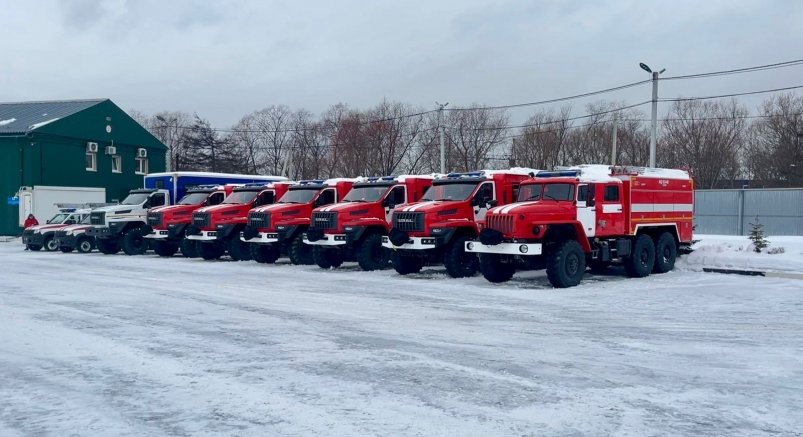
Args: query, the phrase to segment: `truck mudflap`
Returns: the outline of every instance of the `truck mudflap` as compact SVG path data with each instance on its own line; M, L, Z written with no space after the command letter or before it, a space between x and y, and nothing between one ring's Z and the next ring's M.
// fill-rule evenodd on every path
M348 234L325 234L318 239L312 240L311 241L305 232L303 239L304 243L312 245L325 246L345 246L348 242Z
M186 238L190 240L199 241L208 241L210 242L215 241L218 239L217 235L217 231L209 231L199 230L197 234L187 235Z
M472 253L478 253L499 254L525 256L535 256L543 254L543 245L540 243L525 243L505 242L493 245L487 245L477 241L465 241L464 251Z

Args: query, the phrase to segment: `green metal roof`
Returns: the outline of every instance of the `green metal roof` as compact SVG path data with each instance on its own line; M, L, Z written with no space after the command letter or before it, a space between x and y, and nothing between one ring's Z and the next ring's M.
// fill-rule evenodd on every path
M0 103L0 135L7 134L24 134L56 120L64 118L103 102L108 99L92 99L86 100L44 101L32 102Z

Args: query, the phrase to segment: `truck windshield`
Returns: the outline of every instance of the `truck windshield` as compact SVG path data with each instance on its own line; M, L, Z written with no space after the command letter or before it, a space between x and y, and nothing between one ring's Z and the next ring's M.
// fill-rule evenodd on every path
M366 186L353 188L343 199L344 202L373 202L379 200L391 187L386 185L384 186Z
M131 193L123 200L121 204L126 205L135 205L142 204L148 197L150 193Z
M61 223L67 218L68 214L67 214L59 213L61 214L57 214L47 221L46 223L50 224L51 223Z
M476 182L472 183L451 183L431 186L425 193L421 200L424 201L462 201L468 199L468 198L477 186Z
M310 189L298 189L290 190L282 196L278 203L307 203L311 201L318 192L320 190L316 188L312 188Z
M566 200L570 201L574 200L574 185L566 183L549 183L547 184L530 184L522 185L519 189L517 201L522 202L522 201L545 200L556 200L561 201Z
M178 203L180 205L195 205L204 203L204 202L209 195L209 193L197 192L199 193L190 193L185 195Z
M234 191L221 203L226 204L245 204L250 202L254 200L258 193L257 191Z

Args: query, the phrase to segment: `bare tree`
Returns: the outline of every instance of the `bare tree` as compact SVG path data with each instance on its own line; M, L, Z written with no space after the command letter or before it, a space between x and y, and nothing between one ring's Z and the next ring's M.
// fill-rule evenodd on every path
M446 118L446 168L450 171L467 171L478 169L487 168L491 162L492 155L502 151L508 140L507 129L509 117L505 110L499 109L489 109L475 104L468 108L449 112Z
M763 118L756 120L752 125L749 132L747 150L745 154L745 167L750 176L765 186L770 185L793 187L803 187L803 96L798 96L794 94L785 94L765 100L759 111Z

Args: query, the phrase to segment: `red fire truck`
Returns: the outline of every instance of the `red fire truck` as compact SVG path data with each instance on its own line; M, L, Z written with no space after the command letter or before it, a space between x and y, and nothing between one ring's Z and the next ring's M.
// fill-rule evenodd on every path
M680 246L691 245L694 193L693 182L688 173L681 170L584 165L551 172L540 172L533 178L522 183L519 190L517 203L490 209L478 241L465 243L465 251L480 254L480 270L490 282L508 281L515 272L518 258L542 257L549 281L554 287L568 287L580 284L587 265L594 269L604 269L614 261L621 262L630 277L643 277L652 272L663 273L672 269Z
M249 260L251 257L249 246L240 240L240 234L246 225L248 213L252 208L273 203L285 193L291 184L287 182L276 182L268 184L260 183L247 184L243 186L234 188L232 192L221 204L200 208L193 213L192 222L185 232L187 239L195 241L198 255L205 260L219 259L226 251L234 261Z
M183 256L193 258L198 256L196 245L194 241L185 238L186 228L192 223L192 213L203 207L216 205L221 203L232 191L235 186L230 184L223 186L214 185L206 186L197 186L188 190L176 205L151 208L147 215L147 224L142 231L144 238L149 239L153 250L160 256L168 257L174 255L180 247Z
M308 231L312 209L338 202L350 191L355 179L340 178L325 180L305 180L293 185L277 203L256 208L249 212L247 225L242 232L242 240L250 244L252 258L259 263L274 263L282 253L286 253L292 263L304 265L313 264L313 247L303 243L303 234Z
M514 201L520 183L534 175L538 170L519 168L506 170L487 170L464 173L453 173L436 178L419 202L394 208L391 229L388 236L383 237L383 247L390 249L393 268L402 275L419 272L425 263L443 262L449 275L454 278L473 276L478 268L478 259L475 253L464 252L464 242L476 239L479 232L479 223L484 222L488 209L498 205L505 205Z
M320 268L338 267L346 260L356 260L363 270L375 270L389 267L389 255L387 249L382 247L382 237L387 235L390 228L390 220L393 208L399 205L418 201L432 184L433 176L388 176L366 178L356 183L340 203L317 208L313 211L310 227L306 234L305 243L313 245L313 259Z

